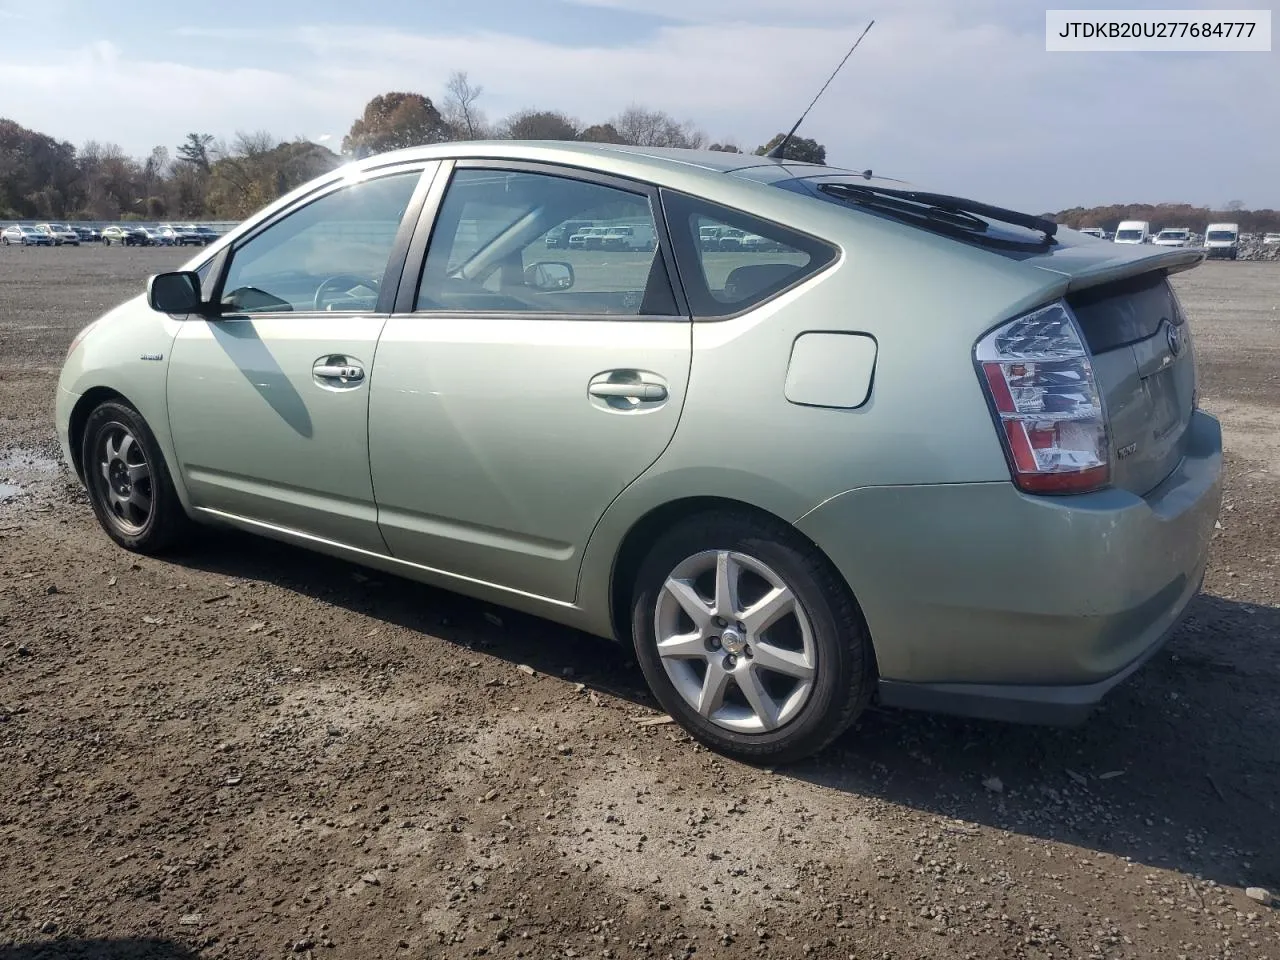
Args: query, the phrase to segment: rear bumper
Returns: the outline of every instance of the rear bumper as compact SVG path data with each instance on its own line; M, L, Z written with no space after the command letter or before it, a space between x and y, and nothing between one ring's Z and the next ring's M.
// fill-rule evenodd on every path
M877 692L877 701L886 706L1008 722L1060 726L1076 726L1086 721L1106 694L1126 680L1162 649L1179 625L1186 607L1199 591L1202 579L1192 589L1168 626L1147 649L1125 667L1108 677L1091 683L1054 685L1046 684L915 683L880 679Z
M1033 497L1020 494L1009 482L857 489L827 501L796 524L828 554L844 575L861 604L876 650L883 703L971 715L1037 722L1078 722L1105 694L1160 649L1199 590L1221 498L1222 444L1217 419L1197 411L1190 426L1187 457L1169 478L1143 498L1117 489L1070 497Z

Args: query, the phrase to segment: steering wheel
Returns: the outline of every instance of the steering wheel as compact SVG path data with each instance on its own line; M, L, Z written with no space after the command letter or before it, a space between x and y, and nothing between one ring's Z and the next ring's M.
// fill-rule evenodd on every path
M372 290L377 293L381 282L377 279L353 274L338 274L327 278L321 282L316 291L314 299L314 306L317 311L323 310L326 299L326 294L330 289L346 291L357 286L362 286Z

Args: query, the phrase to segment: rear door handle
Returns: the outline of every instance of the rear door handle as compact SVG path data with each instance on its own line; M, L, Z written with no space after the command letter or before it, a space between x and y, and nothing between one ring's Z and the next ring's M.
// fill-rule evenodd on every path
M643 401L657 401L666 399L668 395L666 387L660 384L650 383L635 383L612 381L592 382L589 386L589 393L593 396L601 398L614 398L635 399Z

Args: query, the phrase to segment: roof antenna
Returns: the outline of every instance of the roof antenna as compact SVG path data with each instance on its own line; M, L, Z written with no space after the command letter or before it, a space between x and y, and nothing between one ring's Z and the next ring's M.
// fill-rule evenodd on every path
M792 138L812 107L825 91L831 82L861 42L874 23L874 18L868 24L828 79L791 129L778 144L767 152L765 156L771 158L784 159L785 150Z

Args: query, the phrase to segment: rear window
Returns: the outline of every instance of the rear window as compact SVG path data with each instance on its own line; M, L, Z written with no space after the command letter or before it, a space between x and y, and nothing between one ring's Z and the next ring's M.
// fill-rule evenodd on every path
M1076 316L1091 350L1095 355L1145 340L1155 334L1164 320L1177 324L1184 320L1180 305L1165 275L1160 271L1090 288L1068 296L1067 300Z
M1044 218L964 198L939 195L903 187L889 188L869 183L866 178L857 176L824 176L792 179L775 183L775 187L800 193L871 216L891 220L947 237L1016 260L1039 255L1054 244L1057 224Z
M662 199L674 248L694 317L725 317L753 308L820 271L834 260L839 252L832 244L746 213L683 194L663 190Z

